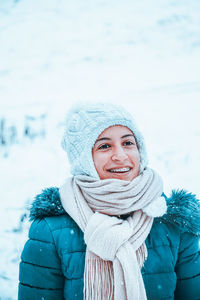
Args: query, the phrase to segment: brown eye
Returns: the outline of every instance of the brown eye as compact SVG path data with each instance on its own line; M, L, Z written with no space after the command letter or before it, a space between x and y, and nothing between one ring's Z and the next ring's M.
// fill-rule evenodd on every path
M134 143L130 141L127 141L123 143L125 147L126 146L134 145Z
M101 145L98 149L106 149L110 147L110 145L106 144Z

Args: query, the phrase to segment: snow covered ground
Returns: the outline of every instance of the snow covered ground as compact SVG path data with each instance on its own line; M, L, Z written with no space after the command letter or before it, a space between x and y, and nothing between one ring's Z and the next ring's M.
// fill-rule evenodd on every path
M0 300L17 299L18 265L29 226L27 218L27 208L36 194L46 187L60 185L69 173L69 168L66 157L60 146L64 116L71 103L83 101L106 101L122 104L133 113L145 137L149 155L150 166L154 167L164 178L165 192L169 195L171 188L185 188L200 197L199 185L200 171L199 165L200 129L199 123L200 95L200 2L196 0L186 1L165 0L161 1L147 0L138 1L126 0L92 0L0 0L0 130L4 135L4 145L0 144L1 209L0 214Z

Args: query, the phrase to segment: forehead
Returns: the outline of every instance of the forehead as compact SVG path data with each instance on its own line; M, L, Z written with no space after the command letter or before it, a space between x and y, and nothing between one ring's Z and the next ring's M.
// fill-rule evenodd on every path
M115 125L110 127L109 127L104 130L98 137L98 139L100 138L107 137L111 138L115 136L119 136L122 137L122 136L130 134L133 135L133 133L129 128L122 125Z

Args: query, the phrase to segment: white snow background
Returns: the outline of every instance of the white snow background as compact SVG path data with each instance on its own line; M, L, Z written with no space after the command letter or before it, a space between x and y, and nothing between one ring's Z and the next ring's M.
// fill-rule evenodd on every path
M168 196L172 188L183 188L200 196L199 188L200 130L199 122L200 98L200 2L196 0L165 0L161 1L149 0L134 1L128 0L95 0L0 0L0 179L1 184L0 195L0 300L17 299L18 267L20 256L30 224L27 217L27 207L32 201L34 196L44 188L52 186L59 186L69 174L69 166L64 152L59 145L63 130L64 115L72 103L83 101L105 101L122 104L132 113L145 137L149 156L149 165L157 170L164 178L164 191Z

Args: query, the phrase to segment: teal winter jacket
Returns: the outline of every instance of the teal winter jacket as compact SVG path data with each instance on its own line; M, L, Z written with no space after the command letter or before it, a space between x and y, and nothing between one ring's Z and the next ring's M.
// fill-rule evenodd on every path
M58 188L48 188L35 198L30 213L30 217L33 221L29 233L29 238L24 247L21 257L19 280L18 300L79 300L83 299L83 283L84 263L86 246L84 241L83 234L77 225L65 211L61 205ZM182 190L180 191L173 191L170 198L166 198L168 207L167 213L161 218L155 218L151 231L145 242L148 250L148 257L142 269L142 274L146 290L148 300L200 300L200 203L193 195Z

